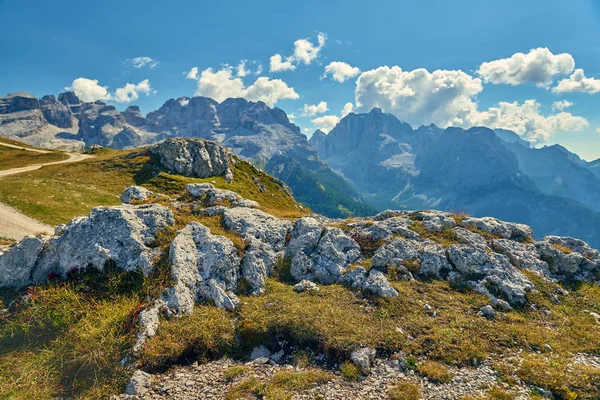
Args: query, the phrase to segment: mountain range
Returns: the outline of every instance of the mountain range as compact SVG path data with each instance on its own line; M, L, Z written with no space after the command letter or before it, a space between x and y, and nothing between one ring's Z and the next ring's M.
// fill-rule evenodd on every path
M38 146L78 150L94 145L118 148L140 147L175 137L217 140L243 158L288 184L292 189L296 198L318 212L334 217L371 214L386 209L435 209L467 213L474 216L491 215L505 220L529 224L537 235L557 234L581 237L596 246L600 245L600 181L600 160L586 162L559 145L536 148L512 131L477 127L466 130L452 127L445 129L432 125L415 128L376 108L368 113L347 115L327 134L317 130L309 141L280 108L241 99L228 99L220 103L204 97L169 99L162 107L144 116L136 105L121 111L100 101L89 103L83 102L71 91L56 97L51 95L37 99L28 93L16 93L0 99L0 135Z

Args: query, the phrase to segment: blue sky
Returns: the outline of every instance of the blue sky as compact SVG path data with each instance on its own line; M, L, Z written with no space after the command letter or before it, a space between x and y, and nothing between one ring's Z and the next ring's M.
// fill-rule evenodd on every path
M273 104L296 116L295 121L308 135L318 127L331 128L348 103L359 112L378 106L415 125L432 122L442 125L495 125L516 130L539 145L559 143L587 159L600 158L600 118L597 113L600 96L600 5L593 1L442 1L305 1L217 2L195 1L159 2L4 1L0 0L0 24L4 33L0 45L0 95L22 90L39 96L58 93L66 87L77 88L89 96L103 97L121 109L136 103L145 112L158 108L168 99L197 94L217 96L242 95ZM332 75L322 76L331 62L348 63L344 83L333 80ZM271 57L278 54L290 70L276 71L271 67ZM245 59L249 74L238 77L236 66ZM147 57L153 60L136 69L133 59ZM302 108L326 101L326 107ZM319 32L324 43L319 45ZM259 64L263 71L256 75ZM339 72L341 64L333 64Z

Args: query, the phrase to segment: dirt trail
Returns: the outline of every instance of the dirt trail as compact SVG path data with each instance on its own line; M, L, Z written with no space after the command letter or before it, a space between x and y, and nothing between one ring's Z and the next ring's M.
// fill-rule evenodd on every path
M45 233L53 233L53 228L49 225L44 224L25 215L13 208L4 204L0 203L0 237L7 237L12 239L19 240L26 236L44 232ZM76 153L67 153L69 157L67 159L58 161L31 165L23 167L0 171L0 179L7 176L35 170L39 169L45 166L58 164L79 162L93 157L92 155L88 155ZM0 142L0 146L10 147L44 154L52 151L28 148Z

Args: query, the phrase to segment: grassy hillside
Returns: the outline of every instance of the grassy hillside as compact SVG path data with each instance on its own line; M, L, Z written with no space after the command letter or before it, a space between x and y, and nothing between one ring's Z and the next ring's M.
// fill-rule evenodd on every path
M236 191L244 197L259 202L263 210L279 217L290 218L306 215L310 211L307 207L300 208L294 199L282 192L279 185L268 175L246 162L238 160L234 167L234 180L228 184L223 177L213 177L205 179L187 178L166 173L157 161L146 152L100 149L94 154L95 158L76 163L50 166L37 170L3 178L0 187L0 202L5 203L34 218L51 225L68 222L73 217L87 214L94 207L101 205L115 205L120 204L119 196L126 187L133 185L140 185L157 192L168 194L180 194L184 191L186 183L210 181L218 187ZM261 193L259 185L265 185L266 191Z
M63 160L69 157L65 154L60 152L40 153L0 145L0 171L9 169L22 167L30 165L52 162ZM21 146L21 143L6 139L0 139L0 143L12 144Z

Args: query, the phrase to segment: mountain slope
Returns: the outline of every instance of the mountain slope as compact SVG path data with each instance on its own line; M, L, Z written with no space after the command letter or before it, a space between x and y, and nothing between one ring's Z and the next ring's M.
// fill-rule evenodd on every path
M0 99L0 136L15 138L31 144L50 147L60 146L73 146L80 149L84 146L98 145L118 149L138 147L159 142L172 137L201 138L220 141L239 156L260 168L264 168L269 164L269 171L281 179L289 179L290 173L278 176L278 171L290 170L301 171L302 178L287 182L295 193L316 211L335 217L343 217L353 213L359 215L373 214L374 210L365 203L358 191L334 173L320 159L298 127L291 123L282 109L269 107L263 102L250 102L243 99L228 99L220 103L205 97L170 99L163 106L144 117L137 106L131 106L122 112L100 101L92 103L81 102L73 92L60 93L57 101L53 96L47 96L39 101L31 95L19 93Z
M122 151L95 149L96 158L72 165L75 173L57 165L19 177L24 186L34 187L47 180L66 183L93 191L108 190L114 195L110 206L93 207L47 235L31 236L0 250L0 399L197 398L199 393L220 400L243 398L287 399L295 397L356 398L433 398L462 397L510 398L543 390L558 398L598 398L600 372L596 352L600 345L600 286L600 253L579 239L551 236L535 242L530 226L436 211L387 211L370 218L332 219L314 214L294 201L285 185L215 143L198 139L171 139L149 148ZM36 186L37 197L66 217L71 211L52 203L56 195ZM73 190L60 200L67 205L82 204L81 191ZM103 168L106 179L88 173Z
M600 221L600 181L584 166L578 157L559 147L535 149L513 132L500 130L494 131L481 127L465 130L458 128L441 129L434 126L422 126L414 131L410 125L401 123L392 115L375 109L366 114L349 114L327 135L319 135L312 141L323 159L335 170L352 182L376 208L438 209L466 212L475 216L492 215L507 220L530 224L538 235L553 234L580 235L596 245L600 245L600 238L595 228Z

